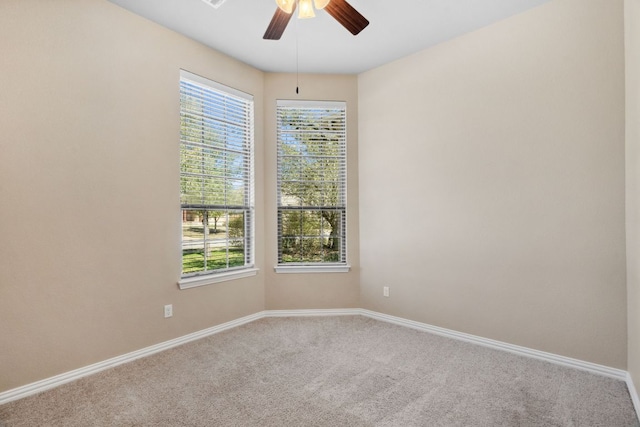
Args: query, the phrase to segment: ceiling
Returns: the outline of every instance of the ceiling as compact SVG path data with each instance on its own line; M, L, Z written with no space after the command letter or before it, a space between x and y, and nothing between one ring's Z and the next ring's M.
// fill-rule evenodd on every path
M292 18L280 41L263 40L263 35L277 7L274 0L226 0L217 10L202 0L110 0L111 2L266 72L286 72L348 74L357 74L522 12L551 0L349 0L347 1L371 22L357 37L352 35L324 11L316 11L316 18L300 20L296 17Z

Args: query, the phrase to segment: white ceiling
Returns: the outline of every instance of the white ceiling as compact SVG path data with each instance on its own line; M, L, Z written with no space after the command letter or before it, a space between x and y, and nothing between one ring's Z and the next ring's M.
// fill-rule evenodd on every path
M352 35L324 11L317 11L316 18L301 20L293 18L279 41L263 40L263 35L277 7L274 0L226 0L217 10L201 0L109 0L114 3L259 69L269 72L300 72L356 74L400 58L545 3L551 0L348 0L350 4L371 22L357 37Z

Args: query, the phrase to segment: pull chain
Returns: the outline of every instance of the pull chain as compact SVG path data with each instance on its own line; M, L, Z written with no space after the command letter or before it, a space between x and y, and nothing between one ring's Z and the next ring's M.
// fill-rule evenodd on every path
M295 23L296 29L296 94L299 94L299 45L298 24L298 20L294 17L296 24ZM296 4L299 8L299 1L296 1Z

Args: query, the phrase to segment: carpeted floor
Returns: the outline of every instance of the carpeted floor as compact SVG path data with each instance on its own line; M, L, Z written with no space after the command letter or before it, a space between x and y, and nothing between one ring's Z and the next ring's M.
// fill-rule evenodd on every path
M623 427L638 426L630 397L623 382L358 316L329 317L267 318L106 371L31 397L0 406L0 425L13 426L383 426L590 426Z

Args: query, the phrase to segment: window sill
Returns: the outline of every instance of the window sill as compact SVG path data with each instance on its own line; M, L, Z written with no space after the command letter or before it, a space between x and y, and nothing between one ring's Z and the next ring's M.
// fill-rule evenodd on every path
M345 273L349 272L351 267L348 265L279 265L274 267L274 271L277 273Z
M178 285L181 290L213 284L247 277L255 276L259 270L258 268L250 268L239 270L220 273L189 277L179 280Z

